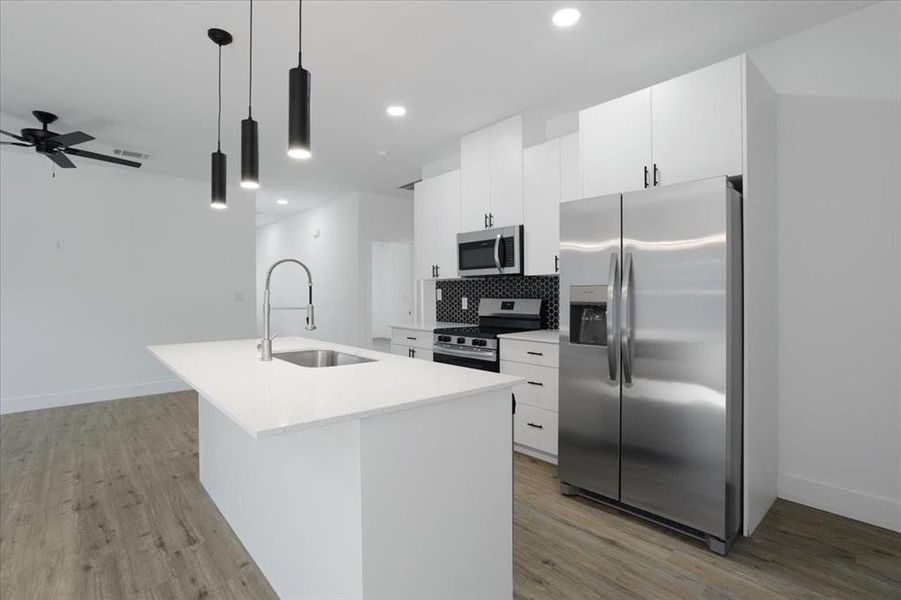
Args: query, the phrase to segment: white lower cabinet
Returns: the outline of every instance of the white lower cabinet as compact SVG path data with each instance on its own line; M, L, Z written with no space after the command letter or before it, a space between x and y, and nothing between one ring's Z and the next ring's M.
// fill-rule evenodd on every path
M401 356L406 356L412 358L416 358L428 361L433 361L433 354L432 350L391 343L391 353Z
M522 377L527 381L514 387L516 410L514 417L514 441L518 450L547 461L556 462L558 443L558 409L559 387L558 344L505 339L500 340L500 353L503 358L500 362L501 373Z
M517 405L514 417L514 442L522 445L556 457L558 450L558 416L557 412L530 406L519 401L519 397L517 394Z

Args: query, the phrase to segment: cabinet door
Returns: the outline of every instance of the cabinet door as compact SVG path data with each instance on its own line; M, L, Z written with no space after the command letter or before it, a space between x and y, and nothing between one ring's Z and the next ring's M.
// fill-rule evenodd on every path
M651 111L651 89L645 89L581 111L580 116L582 191L584 198L640 189L644 187L644 168L652 168Z
M435 247L434 261L438 268L437 277L443 279L458 277L457 244L456 237L461 225L461 173L458 169L434 178L438 186L437 200L433 213L433 231Z
M392 343L390 347L391 353L397 355L401 356L412 357L411 351L412 349L411 347Z
M741 174L742 168L742 134L741 57L736 57L652 87L653 158L659 170L659 185L666 185L716 176Z
M526 275L553 274L557 272L557 254L559 250L559 213L561 178L560 140L556 139L527 148L523 152L524 242L525 255L524 270Z
M581 158L579 132L575 132L560 138L560 178L561 182L560 189L561 203L582 198Z
M490 190L489 177L490 147L490 136L489 127L461 137L461 232L480 230L486 227L485 215L490 212L489 205Z
M434 234L435 226L435 209L437 205L436 192L438 188L435 178L422 180L414 185L414 279L433 279L432 265L436 264L435 256L436 242Z
M523 150L522 117L518 115L492 125L489 129L490 133L489 188L490 192L489 200L490 226L497 227L523 224Z

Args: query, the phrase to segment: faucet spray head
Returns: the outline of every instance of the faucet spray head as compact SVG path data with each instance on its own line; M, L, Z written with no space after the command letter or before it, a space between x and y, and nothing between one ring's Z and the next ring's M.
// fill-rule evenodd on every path
M311 331L316 330L315 320L314 313L314 304L310 303L307 310L306 326L306 330Z

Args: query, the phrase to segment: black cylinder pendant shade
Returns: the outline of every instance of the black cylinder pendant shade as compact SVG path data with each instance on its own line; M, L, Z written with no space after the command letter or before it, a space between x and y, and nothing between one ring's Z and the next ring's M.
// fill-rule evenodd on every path
M289 70L289 133L288 156L299 159L306 159L311 157L310 132L310 102L311 80L310 72L299 65Z
M250 117L241 121L241 186L248 189L256 189L260 187L259 178L258 126L257 122Z
M211 154L211 205L213 208L222 209L226 208L227 156L218 150Z

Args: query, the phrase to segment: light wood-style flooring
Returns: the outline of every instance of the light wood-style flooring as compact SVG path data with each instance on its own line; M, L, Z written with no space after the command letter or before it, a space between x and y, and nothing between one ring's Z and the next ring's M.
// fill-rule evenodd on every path
M0 416L0 599L34 599L270 599L275 594L198 482L196 394L180 393ZM698 543L590 502L559 495L555 467L519 454L515 457L514 558L515 596L522 599L622 598L901 598L901 535L779 500L752 539L740 539L728 557L715 556Z

